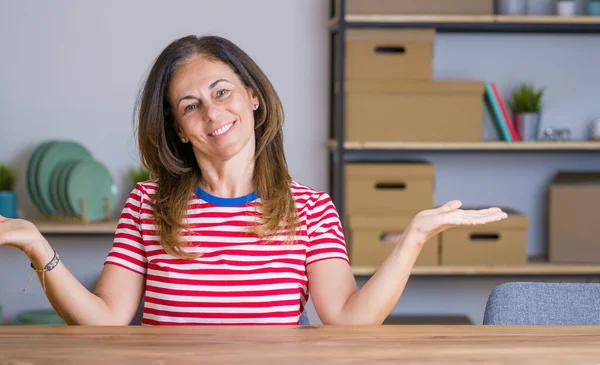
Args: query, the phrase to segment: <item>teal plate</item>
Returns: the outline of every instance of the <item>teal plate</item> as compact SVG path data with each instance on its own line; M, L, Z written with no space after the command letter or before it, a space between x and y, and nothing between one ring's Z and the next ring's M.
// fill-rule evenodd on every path
M92 222L102 220L105 216L105 198L108 198L108 209L111 209L115 201L116 189L116 185L110 173L103 164L95 160L84 160L77 162L68 175L67 182L67 196L69 204L77 216L84 218ZM81 199L85 199L85 215L82 214L81 207Z
M50 181L50 196L52 204L57 208L57 213L63 216L66 216L71 214L67 206L68 204L64 202L66 201L61 199L60 192L61 189L64 190L64 184L66 183L66 179L63 178L63 182L61 182L62 175L69 166L78 160L67 159L61 162L60 164L56 166L52 173Z
M58 187L57 185L58 193L58 198L64 210L66 216L75 216L75 212L71 207L69 203L68 194L67 184L69 175L72 170L77 164L80 160L69 160L63 167L61 172L58 178Z
M52 144L40 159L37 178L37 185L39 189L41 199L44 206L50 214L57 214L59 209L52 203L50 194L51 186L50 180L54 169L63 161L67 159L92 159L91 153L79 143L72 141L61 141L60 143Z
M54 141L48 141L40 144L35 148L27 162L26 167L26 174L25 179L26 185L26 189L29 198L31 202L37 210L41 213L47 213L46 209L42 204L39 192L37 186L37 174L39 159L52 144L57 143Z

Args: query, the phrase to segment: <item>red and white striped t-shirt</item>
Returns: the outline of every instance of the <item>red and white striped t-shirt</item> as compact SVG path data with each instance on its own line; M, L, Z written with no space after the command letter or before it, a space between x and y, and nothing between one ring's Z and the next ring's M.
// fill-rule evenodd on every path
M150 199L158 187L155 180L137 184L129 196L119 219L113 245L104 264L115 264L144 275L146 281L145 298L142 325L217 324L262 324L293 325L298 323L308 297L307 265L325 259L340 259L349 261L338 213L328 195L295 182L290 185L302 226L293 244L265 243L248 231L248 225L256 219L257 209L260 210L260 199L253 194L236 198L222 198L211 195L197 187L189 202L186 219L192 229L184 234L183 239L194 243L190 250L203 253L199 258L192 260L180 259L166 253L160 244L153 218Z

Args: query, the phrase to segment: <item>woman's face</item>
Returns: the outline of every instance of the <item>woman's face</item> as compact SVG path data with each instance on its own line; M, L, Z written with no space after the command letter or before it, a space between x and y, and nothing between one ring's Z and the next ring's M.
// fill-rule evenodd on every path
M228 160L243 150L253 156L254 150L254 108L258 103L258 99L253 92L244 86L236 74L224 63L217 61L212 61L198 54L179 67L173 76L168 92L170 103L176 119L176 129L180 138L185 138L187 142L192 144L197 158L206 158L216 162L220 160Z

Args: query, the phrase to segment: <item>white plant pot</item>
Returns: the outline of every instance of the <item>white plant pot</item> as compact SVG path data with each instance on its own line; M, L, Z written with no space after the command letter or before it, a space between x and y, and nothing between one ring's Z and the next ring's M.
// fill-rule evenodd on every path
M571 0L563 0L557 2L557 14L560 16L574 16L576 12L576 2Z

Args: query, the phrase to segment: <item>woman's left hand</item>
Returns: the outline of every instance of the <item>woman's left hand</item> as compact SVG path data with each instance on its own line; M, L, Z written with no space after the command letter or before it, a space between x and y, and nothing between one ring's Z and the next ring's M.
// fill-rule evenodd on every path
M424 210L418 213L413 219L406 233L411 234L419 238L419 242L423 243L427 242L430 238L448 229L460 226L470 226L481 225L507 218L507 214L497 207L475 210L467 210L459 209L463 204L457 200L452 200L437 208Z

